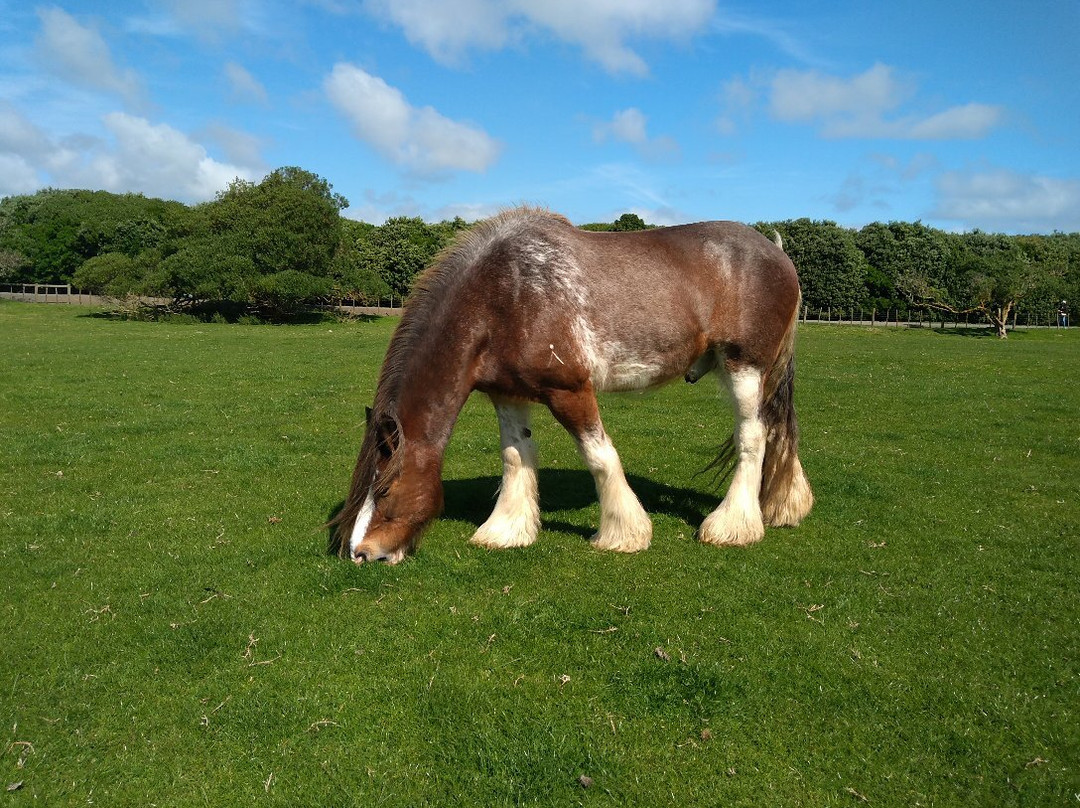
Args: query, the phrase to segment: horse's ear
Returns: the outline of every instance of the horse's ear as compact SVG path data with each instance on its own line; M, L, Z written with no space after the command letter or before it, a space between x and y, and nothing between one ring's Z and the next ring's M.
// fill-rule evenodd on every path
M389 459L396 453L401 441L400 429L395 419L387 416L378 421L376 426L377 446L380 453L384 459Z

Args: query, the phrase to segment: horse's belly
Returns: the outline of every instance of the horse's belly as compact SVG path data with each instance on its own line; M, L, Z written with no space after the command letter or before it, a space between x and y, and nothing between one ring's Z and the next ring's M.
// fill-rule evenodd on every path
M678 376L678 372L672 372L669 368L645 362L626 361L607 364L593 369L592 378L594 388L601 391L614 392L645 389L661 385Z
M672 326L668 330L638 329L634 333L617 336L592 328L580 321L573 327L583 363L588 370L594 388L603 391L627 391L656 387L682 375L704 347L697 335L685 333L685 329Z
M623 344L608 342L593 344L583 343L584 361L589 371L594 388L601 391L624 391L644 389L659 386L683 374L687 364L686 351L666 352L640 350Z

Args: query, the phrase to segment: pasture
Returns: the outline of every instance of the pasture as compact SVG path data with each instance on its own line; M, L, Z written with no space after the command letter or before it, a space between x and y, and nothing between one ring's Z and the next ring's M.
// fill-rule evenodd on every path
M946 331L809 326L799 330L797 391L803 461L818 501L802 527L768 530L764 542L743 551L695 543L693 530L716 502L702 469L732 427L712 377L643 394L602 396L601 411L634 488L655 522L652 549L634 556L595 552L587 543L599 516L592 482L570 439L544 410L536 413L543 529L535 546L495 553L466 542L490 511L501 470L495 412L475 396L461 415L445 464L446 513L425 536L417 556L396 567L352 565L327 555L324 523L345 495L392 320L282 327L119 322L71 308L0 303L0 805L344 805L877 806L1066 805L1080 798L1080 331L1021 331L1008 340Z

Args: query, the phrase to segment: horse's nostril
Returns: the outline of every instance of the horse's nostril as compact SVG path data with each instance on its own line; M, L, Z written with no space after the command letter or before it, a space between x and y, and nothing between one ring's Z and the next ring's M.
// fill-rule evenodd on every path
M364 551L355 551L354 554L353 559L355 563L360 564L365 563L368 559L368 554Z

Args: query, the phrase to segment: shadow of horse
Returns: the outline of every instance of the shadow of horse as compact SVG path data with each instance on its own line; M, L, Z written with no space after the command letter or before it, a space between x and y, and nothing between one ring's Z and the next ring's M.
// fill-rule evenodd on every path
M550 518L551 513L585 509L598 504L593 478L588 471L581 469L539 469L538 477L542 529L580 536L587 540L596 532L598 525L575 523ZM720 498L718 494L686 488L680 488L635 475L627 475L627 480L648 513L666 515L683 521L695 530L704 517L715 508ZM485 522L495 504L501 477L485 476L466 479L443 481L445 506L441 518L466 523L477 528ZM333 528L328 528L327 553L338 555L340 541ZM344 499L334 507L328 516L327 524L331 523L344 506Z

